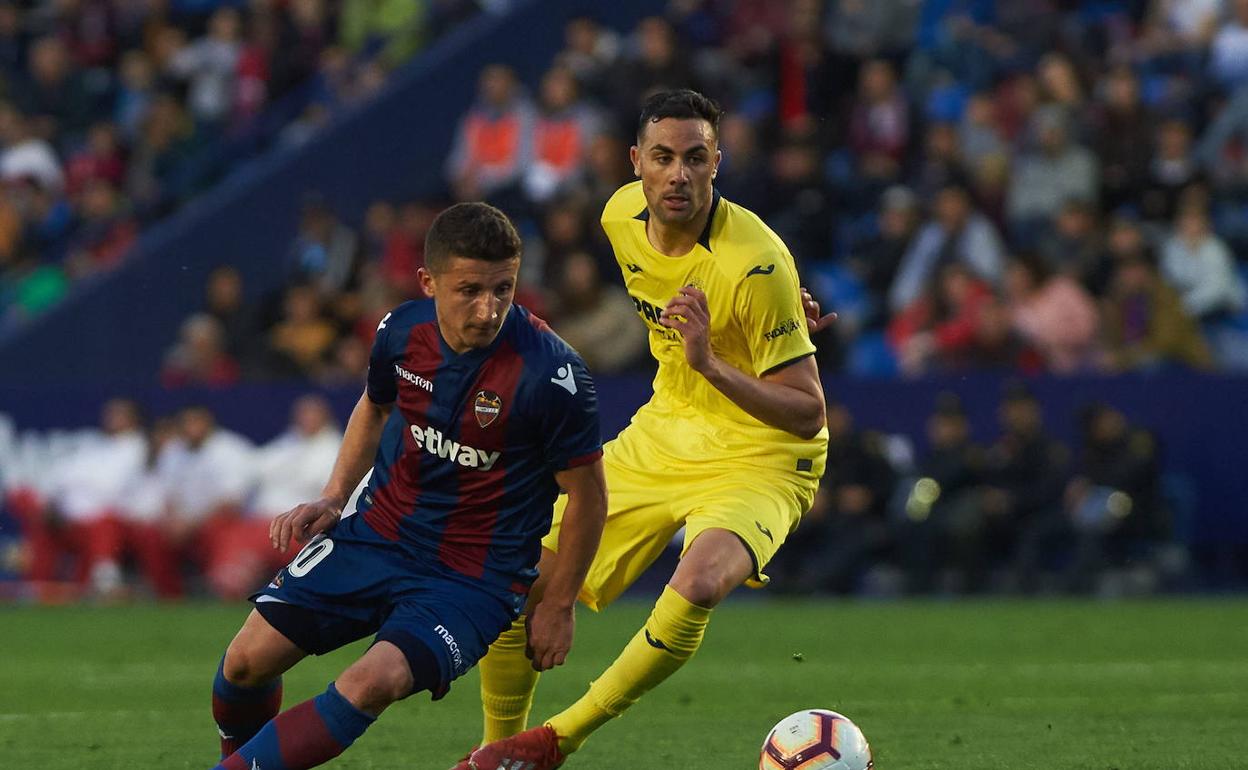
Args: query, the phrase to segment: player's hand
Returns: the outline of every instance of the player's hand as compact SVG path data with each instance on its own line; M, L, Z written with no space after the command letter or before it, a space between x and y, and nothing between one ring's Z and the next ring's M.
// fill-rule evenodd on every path
M659 323L665 327L677 330L681 332L686 360L695 371L705 373L713 360L709 334L710 321L708 304L704 292L694 286L686 286L680 290L678 294L669 301L660 314Z
M812 335L827 328L838 318L837 313L831 312L825 315L820 316L820 305L807 288L801 287L800 291L804 313L805 313L808 329Z
M270 525L270 540L273 548L285 552L293 539L299 543L305 543L313 537L332 528L341 517L341 508L327 499L321 499L313 502L301 504L275 518Z
M552 606L540 601L529 615L527 621L527 637L526 656L531 660L533 669L540 672L563 664L572 645L575 622L573 605L566 608Z

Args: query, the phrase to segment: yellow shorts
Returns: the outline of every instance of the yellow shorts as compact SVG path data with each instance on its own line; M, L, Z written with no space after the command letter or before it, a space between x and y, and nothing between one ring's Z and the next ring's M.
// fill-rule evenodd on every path
M739 468L716 467L714 463L682 468L662 467L635 468L621 462L616 440L604 446L604 465L608 494L608 514L600 546L579 597L586 606L598 611L614 600L655 561L683 525L685 532L682 555L701 532L716 527L737 534L752 555L756 571L748 584L758 587L769 581L762 571L811 505L819 482L817 473L778 473L771 469L746 474ZM559 496L551 529L542 546L556 552L560 525L567 497Z

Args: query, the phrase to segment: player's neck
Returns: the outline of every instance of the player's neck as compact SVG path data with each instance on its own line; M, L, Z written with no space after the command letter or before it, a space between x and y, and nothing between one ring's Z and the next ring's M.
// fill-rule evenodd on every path
M668 225L662 223L651 213L646 222L646 231L647 239L653 248L663 255L671 257L679 257L687 255L693 249L706 226L711 208L708 203L698 215L687 223Z

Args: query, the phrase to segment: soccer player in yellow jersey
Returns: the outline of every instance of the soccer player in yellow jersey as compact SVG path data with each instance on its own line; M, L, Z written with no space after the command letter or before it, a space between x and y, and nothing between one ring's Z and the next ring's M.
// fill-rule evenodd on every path
M691 90L660 92L646 101L630 156L639 181L620 188L606 205L601 219L640 317L649 329L650 350L659 363L652 399L636 413L629 426L603 448L610 510L601 543L579 598L595 611L610 603L649 566L683 525L684 549L678 565L645 624L579 701L535 729L524 730L539 671L564 661L527 659L523 617L498 639L480 665L486 743L457 765L455 770L548 769L562 764L595 731L681 667L698 649L713 608L741 583L765 584L763 569L812 503L826 457L825 403L805 316L814 302L803 303L793 258L781 240L753 213L720 197L713 184L721 156L717 134L720 112L715 102ZM539 566L544 577L556 558L560 517L558 510ZM540 598L543 578L539 578L530 600Z

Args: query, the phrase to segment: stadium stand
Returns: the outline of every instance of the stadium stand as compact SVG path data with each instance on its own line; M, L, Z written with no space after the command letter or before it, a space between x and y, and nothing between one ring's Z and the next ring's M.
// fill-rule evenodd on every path
M1229 586L1247 578L1234 564L1248 543L1248 526L1236 504L1248 490L1226 465L1248 427L1232 405L1248 361L1244 127L1248 124L1248 3L882 2L698 0L603 9L569 0L552 4L429 3L429 16L398 19L367 11L382 4L292 2L267 15L232 8L135 21L102 2L111 33L96 41L53 15L0 5L0 63L22 85L0 113L0 178L10 180L0 210L7 330L0 335L0 378L16 386L0 403L25 428L64 428L94 420L101 388L70 391L82 404L54 415L29 401L84 370L162 414L204 400L225 424L264 442L279 432L271 414L311 385L332 394L338 412L359 381L377 319L414 291L425 229L440 206L484 197L514 216L526 241L522 302L550 319L600 373L624 376L603 400L627 415L648 370L643 338L596 220L603 201L632 175L626 159L641 96L660 86L696 86L723 103L721 192L756 211L791 247L807 285L842 317L815 341L839 419L825 493L777 567L792 590L859 592L1010 590L1135 592ZM28 434L9 443L17 462L5 483L22 510L41 491L13 482L46 455L52 434ZM80 342L74 358L46 354L72 334ZM273 69L274 39L297 53ZM267 408L228 403L246 392ZM533 29L523 46L506 29ZM83 321L117 318L107 329Z

